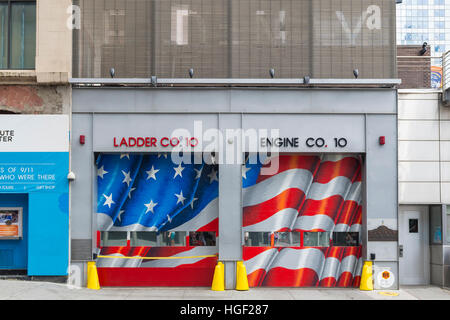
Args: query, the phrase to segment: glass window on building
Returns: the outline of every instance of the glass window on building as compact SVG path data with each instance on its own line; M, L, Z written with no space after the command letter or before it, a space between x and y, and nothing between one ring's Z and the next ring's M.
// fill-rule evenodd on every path
M445 39L445 33L437 33L435 34L434 35L434 40L437 41L444 41Z
M441 53L445 52L445 45L436 45L435 48L435 52L439 52Z
M430 209L430 243L433 244L442 244L442 208L439 204L435 206L431 206Z
M435 21L434 24L435 29L444 29L445 27L445 21Z
M156 246L158 245L158 241L157 232L139 231L141 232L131 232L131 245L132 247L145 246Z
M279 247L285 247L300 246L300 233L298 232L274 232L274 246Z
M304 232L303 235L304 246L307 247L329 247L330 243L330 233L328 232Z
M445 10L443 9L435 9L434 12L434 16L437 17L444 17L445 15Z
M359 244L359 233L357 232L333 232L333 246L358 246Z
M100 245L103 247L112 247L119 246L119 247L128 245L127 244L127 242L128 236L126 231L122 232L123 231L103 231L105 232L101 232L101 240Z
M15 1L17 0L3 1L0 0L0 69L34 69L35 65L36 45L36 1Z
M215 246L216 244L216 236L215 232L205 232L191 231L193 232L189 232L189 246Z

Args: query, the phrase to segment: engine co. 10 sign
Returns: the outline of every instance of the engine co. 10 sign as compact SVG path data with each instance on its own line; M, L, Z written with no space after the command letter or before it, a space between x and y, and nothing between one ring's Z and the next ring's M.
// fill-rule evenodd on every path
M306 147L311 148L326 148L330 147L341 148L345 148L348 143L347 139L342 137L338 138L332 138L331 145L329 143L325 138L319 137L308 137L303 142ZM277 138L261 138L260 142L260 146L265 148L270 147L289 147L296 148L300 147L301 139L298 137L279 137Z

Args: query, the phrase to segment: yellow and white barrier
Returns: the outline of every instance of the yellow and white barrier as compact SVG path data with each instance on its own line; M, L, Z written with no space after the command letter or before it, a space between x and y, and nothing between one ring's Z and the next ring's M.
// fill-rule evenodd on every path
M236 266L236 290L242 291L246 291L249 290L248 279L247 275L246 268L242 261L237 261Z
M216 266L215 268L211 290L216 291L224 291L225 289L224 267L223 263L219 261Z
M100 288L99 280L97 270L95 261L89 261L87 267L87 287L88 289L99 290Z

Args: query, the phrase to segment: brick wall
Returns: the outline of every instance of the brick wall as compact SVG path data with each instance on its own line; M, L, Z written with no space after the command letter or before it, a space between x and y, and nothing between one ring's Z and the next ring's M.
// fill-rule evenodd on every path
M70 86L53 86L31 85L0 85L0 113L36 114L66 114L69 112L70 100Z

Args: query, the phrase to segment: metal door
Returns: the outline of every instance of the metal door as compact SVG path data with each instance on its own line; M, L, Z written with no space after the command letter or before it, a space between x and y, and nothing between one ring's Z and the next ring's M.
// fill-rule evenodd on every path
M408 206L406 207L401 207L399 213L399 254L400 276L400 284L407 285L423 285L428 284L429 280L428 225L428 208L425 206Z

